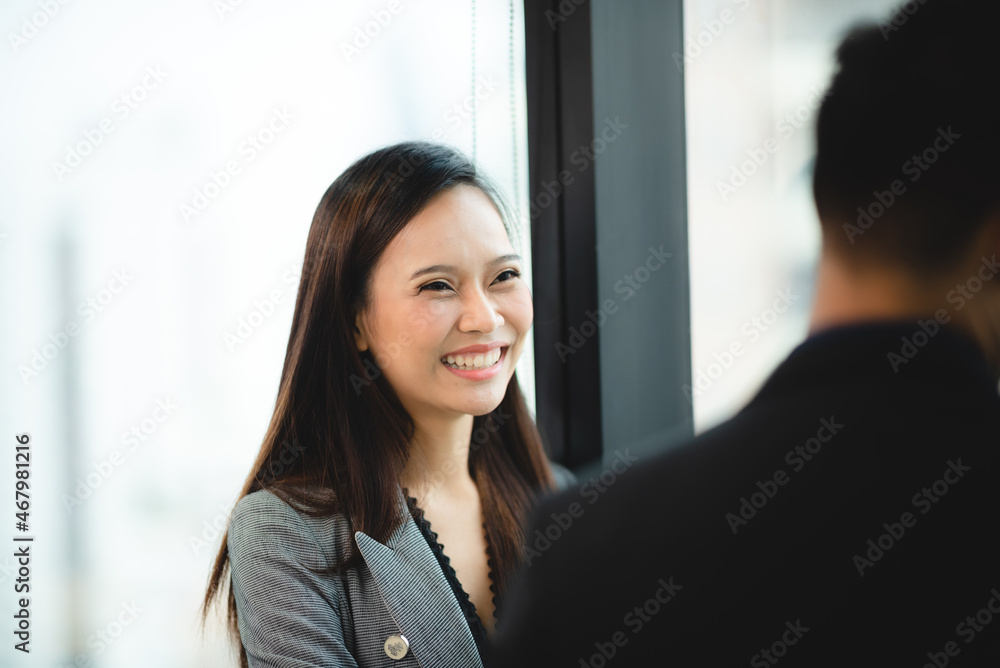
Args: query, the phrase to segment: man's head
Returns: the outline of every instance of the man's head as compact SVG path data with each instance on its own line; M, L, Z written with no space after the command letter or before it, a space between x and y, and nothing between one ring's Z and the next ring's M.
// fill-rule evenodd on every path
M1000 211L1000 109L998 92L1000 5L996 0L912 0L899 8L889 20L852 30L837 51L838 68L818 116L814 194L827 243L850 264L878 262L925 275L944 271L956 264L988 219Z
M979 341L1000 370L1000 276L995 257L1000 251L1000 59L1000 3L996 0L910 0L879 24L855 28L837 49L838 68L819 113L813 189L823 233L824 250L812 329L855 321L927 315L942 308ZM959 308L951 293L969 281L980 289Z

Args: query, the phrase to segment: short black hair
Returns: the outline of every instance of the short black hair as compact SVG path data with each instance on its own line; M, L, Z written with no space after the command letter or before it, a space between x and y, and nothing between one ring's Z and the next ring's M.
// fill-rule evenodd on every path
M897 8L887 20L853 28L836 51L838 67L818 115L813 191L825 238L851 259L877 260L927 274L948 269L959 260L989 216L1000 208L1000 107L998 103L1000 4L997 0L911 0Z

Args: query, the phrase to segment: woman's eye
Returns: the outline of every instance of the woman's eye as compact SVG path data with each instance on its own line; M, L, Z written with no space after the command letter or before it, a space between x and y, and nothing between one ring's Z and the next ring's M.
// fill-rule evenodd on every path
M447 290L451 290L451 287L446 283L442 281L434 281L418 288L418 294L426 290L438 292L442 292ZM515 270L506 270L497 277L496 282L507 282L520 276L520 273Z
M418 292L423 292L425 289L433 291L441 291L445 290L450 289L448 285L441 281L434 281L419 288Z
M520 276L520 273L514 270L506 270L500 274L497 279L498 282L505 282L511 280Z

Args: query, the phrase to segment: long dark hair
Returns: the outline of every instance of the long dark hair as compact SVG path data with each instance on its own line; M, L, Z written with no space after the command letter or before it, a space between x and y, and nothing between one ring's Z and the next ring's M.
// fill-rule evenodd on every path
M259 453L239 497L266 488L303 513L319 518L340 512L353 531L362 531L383 543L404 520L398 503L399 477L409 457L414 424L369 352L359 352L353 333L354 315L369 303L372 271L388 243L438 194L461 183L479 188L495 203L510 237L514 237L507 207L498 192L461 153L449 147L422 142L408 142L381 149L358 160L333 182L319 204L310 227L295 308L275 409ZM528 410L514 374L498 409L489 415L474 417L468 467L480 493L493 564L493 582L501 594L523 555L524 538L521 527L534 495L555 485L537 428ZM226 589L229 560L226 534L215 561L202 607L203 622L214 600ZM239 636L235 596L229 587L227 621L230 632L240 646L241 666L248 664ZM354 544L336 568L349 568L357 563L358 553Z

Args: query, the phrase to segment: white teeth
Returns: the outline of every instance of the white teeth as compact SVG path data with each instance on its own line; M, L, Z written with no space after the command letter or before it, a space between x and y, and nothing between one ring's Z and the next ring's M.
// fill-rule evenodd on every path
M447 356L441 360L449 365L457 368L474 369L480 369L492 367L497 363L501 356L501 349L497 348L485 353Z

